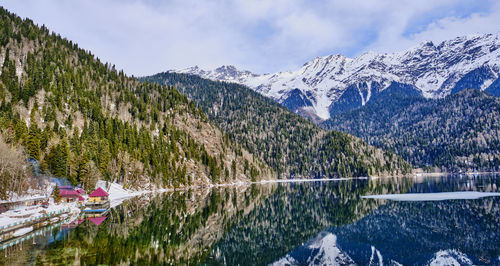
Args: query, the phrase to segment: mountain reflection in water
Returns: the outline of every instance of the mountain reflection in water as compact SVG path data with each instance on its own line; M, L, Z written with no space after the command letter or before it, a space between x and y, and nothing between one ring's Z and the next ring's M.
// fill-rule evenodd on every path
M498 192L500 179L496 176L461 177L451 176L426 178L392 178L369 180L348 180L321 182L266 184L215 188L168 193L151 197L145 196L126 201L121 205L111 209L99 226L89 222L83 222L75 228L56 229L49 235L24 243L22 248L13 247L0 257L0 264L111 264L195 264L215 265L320 264L376 264L380 263L425 264L435 261L456 261L462 264L499 264L500 248L500 217L499 196L470 200L455 200L408 202L363 198L367 195L467 191Z

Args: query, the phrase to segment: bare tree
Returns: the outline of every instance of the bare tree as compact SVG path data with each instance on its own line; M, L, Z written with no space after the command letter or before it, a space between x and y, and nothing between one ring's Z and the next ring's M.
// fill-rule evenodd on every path
M101 177L101 174L99 170L93 161L89 161L85 166L83 176L82 174L81 182L84 189L88 192L92 191L95 187L97 182Z
M26 158L20 148L11 148L0 136L0 199L7 199L9 191L21 194L26 191L29 187L32 179L31 172L26 162Z

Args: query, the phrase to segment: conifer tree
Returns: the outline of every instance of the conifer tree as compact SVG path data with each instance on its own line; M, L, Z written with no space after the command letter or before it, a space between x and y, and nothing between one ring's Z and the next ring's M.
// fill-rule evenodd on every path
M30 126L29 133L26 142L26 150L29 156L34 159L39 160L40 154L40 148L41 148L39 132L38 128L35 123L32 122Z
M59 203L61 199L59 186L56 183L56 186L53 192L53 195L52 195L54 199L55 202L58 203Z

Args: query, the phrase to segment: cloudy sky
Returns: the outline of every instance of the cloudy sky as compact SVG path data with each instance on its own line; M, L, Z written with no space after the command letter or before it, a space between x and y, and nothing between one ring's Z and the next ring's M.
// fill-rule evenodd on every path
M50 29L78 43L81 47L90 50L102 60L115 64L118 69L124 69L126 73L138 76L197 65L203 68L210 68L230 64L259 73L296 69L313 57L334 54L341 54L354 57L366 51L391 52L409 48L427 39L436 42L463 35L481 33L496 33L500 31L500 1L490 0L348 0L344 1L336 0L175 0L171 1L149 0L140 1L126 0L87 0L83 1L55 0L0 0L1 5L22 17L29 17L39 25L44 24Z

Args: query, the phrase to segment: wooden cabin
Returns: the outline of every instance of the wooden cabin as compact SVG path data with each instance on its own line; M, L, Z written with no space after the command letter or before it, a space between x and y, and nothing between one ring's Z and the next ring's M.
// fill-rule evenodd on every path
M110 202L108 200L109 195L106 191L99 187L90 194L89 193L88 203L97 204L102 204Z
M79 196L78 192L73 189L60 189L59 192L59 194L62 200L66 202L73 202L77 200L80 195Z

